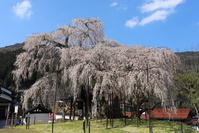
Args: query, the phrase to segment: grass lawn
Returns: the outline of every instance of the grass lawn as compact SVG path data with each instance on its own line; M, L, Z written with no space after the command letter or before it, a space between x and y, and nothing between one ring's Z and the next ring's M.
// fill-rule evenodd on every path
M93 133L149 133L148 122L144 120L140 120L138 125L136 119L130 120L132 119L127 119L126 121L126 125L124 124L124 120L120 119L114 119L114 123L112 128L109 123L107 130L106 127L106 120L97 120L99 121L94 120L90 120L90 132ZM0 129L0 133L51 133L52 131L52 124L37 124L33 125L30 125L29 129L26 129L26 125L14 127L13 128L9 127L4 129ZM154 120L151 122L152 126L153 133L181 133L181 125L179 122L165 121L160 121ZM69 121L61 123L55 123L54 126L54 133L84 133L82 123L83 123L82 119L77 121ZM184 124L182 125L183 129L183 133L195 133L197 132L190 127ZM88 128L86 132L87 133L88 133Z

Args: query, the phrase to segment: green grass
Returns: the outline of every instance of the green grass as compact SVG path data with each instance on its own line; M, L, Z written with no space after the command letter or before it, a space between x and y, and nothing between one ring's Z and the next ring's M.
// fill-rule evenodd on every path
M125 126L124 121L125 120L118 119L114 119L114 125L112 128L109 123L107 130L106 127L106 120L97 120L99 121L94 120L90 120L91 127L90 128L90 132L93 133L149 133L148 122L145 120L140 120L138 125L136 119L130 120L132 119L127 119L126 124ZM52 124L37 124L33 125L30 125L29 129L26 129L26 125L14 127L13 128L9 127L5 129L0 129L0 133L51 133L52 131ZM150 123L152 124L153 133L181 133L181 127L179 122L165 121L158 121L154 120ZM54 133L84 133L83 131L82 120L77 120L79 121L69 121L62 123L55 123L54 126ZM183 133L195 133L197 132L190 127L184 124L183 125Z

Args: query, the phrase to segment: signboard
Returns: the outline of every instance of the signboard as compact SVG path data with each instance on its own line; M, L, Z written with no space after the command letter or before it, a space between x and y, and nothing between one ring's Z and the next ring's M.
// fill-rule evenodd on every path
M15 106L15 108L14 113L18 113L18 106Z

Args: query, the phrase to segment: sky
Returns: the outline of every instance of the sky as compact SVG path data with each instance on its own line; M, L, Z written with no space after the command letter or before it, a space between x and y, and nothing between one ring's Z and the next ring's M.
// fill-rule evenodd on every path
M85 18L98 17L100 21L102 21L104 25L104 33L108 39L115 39L121 44L131 45L138 44L143 46L162 47L167 47L176 52L179 52L191 50L199 50L199 0L53 0L49 1L45 0L0 0L0 47L10 46L16 43L20 43L24 42L28 35L35 33L43 33L52 31L58 29L59 25L69 25L72 23L72 19L77 18Z

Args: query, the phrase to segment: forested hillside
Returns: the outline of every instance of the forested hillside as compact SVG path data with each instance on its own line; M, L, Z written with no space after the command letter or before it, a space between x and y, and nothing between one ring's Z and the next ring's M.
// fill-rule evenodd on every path
M191 109L193 113L197 115L198 117L199 107L199 52L192 52L191 51L187 52L176 53L180 58L182 63L178 72L175 76L175 83L178 89L177 95L177 99L176 100L178 104L176 105L179 107L187 107Z
M11 46L3 47L5 48L0 48L0 84L1 84L6 87L12 89L14 89L14 84L11 72L14 68L13 63L15 62L16 58L17 55L22 52L23 43L18 43L16 44Z
M199 52L194 52L188 51L190 52L180 52L176 53L180 58L182 64L181 67L181 71L192 73L193 73L193 69L197 69L195 68L199 66Z

